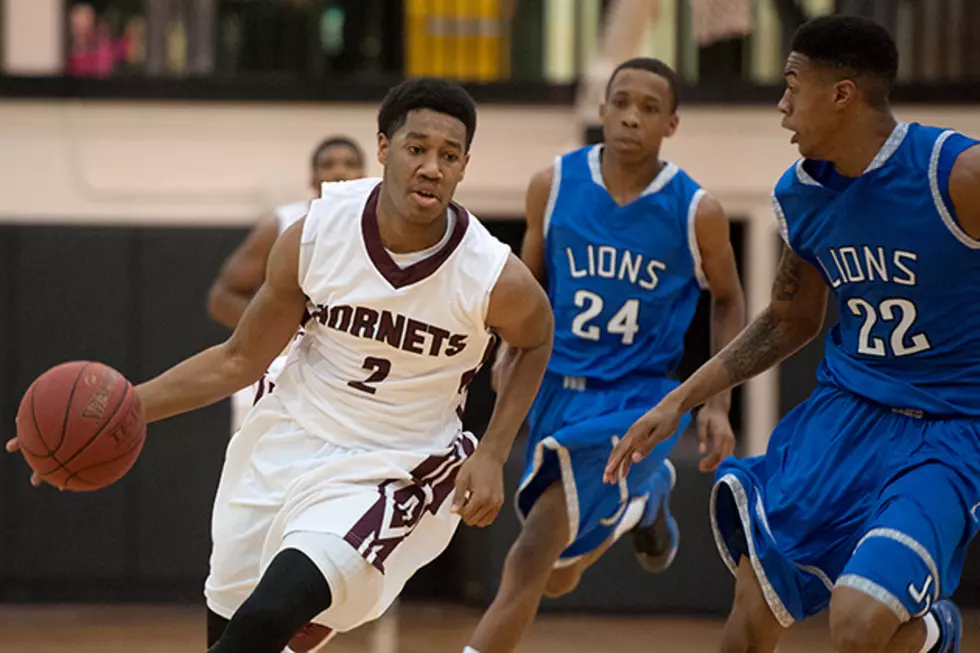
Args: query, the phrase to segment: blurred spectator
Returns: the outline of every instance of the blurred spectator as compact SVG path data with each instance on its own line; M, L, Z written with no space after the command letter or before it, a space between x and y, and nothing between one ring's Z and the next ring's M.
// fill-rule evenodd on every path
M125 37L117 39L113 37L109 23L104 17L100 18L91 4L85 3L78 3L71 6L69 23L70 41L70 51L67 63L67 71L69 75L79 77L108 77L112 75L118 63L127 59L128 53L127 39Z

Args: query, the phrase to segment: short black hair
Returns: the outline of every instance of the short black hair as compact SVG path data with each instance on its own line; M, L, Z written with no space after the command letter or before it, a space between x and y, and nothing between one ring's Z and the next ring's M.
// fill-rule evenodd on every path
M887 101L888 94L897 77L899 56L895 41L886 28L871 19L855 16L834 15L812 19L798 28L792 40L791 49L822 66L837 69L847 74L877 81L880 87L873 101Z
M421 77L407 80L390 89L381 104L378 115L378 131L390 139L394 133L405 124L408 115L412 110L427 109L451 116L461 121L466 129L466 139L465 146L467 153L475 135L477 118L476 113L476 105L469 93L456 83L445 79Z
M677 73L669 65L658 59L649 57L636 57L620 63L611 74L606 86L606 98L610 94L614 80L622 70L629 69L646 70L667 80L672 95L671 104L671 114L677 111L680 98L680 79Z
M365 156L361 147L351 138L344 136L332 136L325 139L314 149L311 159L311 167L316 168L321 154L330 148L339 146L349 148L354 151L359 165L364 165L365 161Z

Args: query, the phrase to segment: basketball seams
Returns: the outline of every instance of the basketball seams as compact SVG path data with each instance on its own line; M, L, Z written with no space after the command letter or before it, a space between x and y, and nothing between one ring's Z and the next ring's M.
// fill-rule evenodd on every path
M122 478L137 460L145 442L145 419L139 395L126 377L113 368L91 361L78 361L56 366L34 381L21 401L19 430L25 438L21 453L31 467L48 483L63 490L90 491L109 486ZM52 435L58 428L59 406L63 401L67 404L61 426L61 436L53 449L44 434ZM98 388L89 388L88 380L91 370L99 371ZM122 380L122 391L114 404L105 405L118 390ZM105 370L115 372L111 380L105 376ZM96 423L81 416L94 417L100 413ZM38 404L45 410L38 414ZM96 406L90 413L87 406ZM93 400L86 397L92 391ZM97 407L93 397L99 397ZM36 446L41 454L32 451ZM80 405L74 405L77 396Z
M73 398L79 382L90 365L90 363L85 363L79 371L73 384L66 403L64 422L61 433L61 438L57 446L51 451L52 455L58 452L63 444L65 439L72 406Z
M126 390L120 400L115 407L112 412L105 420L101 427L83 444L66 460L60 466L65 467L73 460L88 448L103 432L112 421L125 401L129 396L131 391L136 392L130 383L125 381L127 385Z
M31 419L34 425L36 435L38 439L48 451L45 455L36 454L24 445L20 438L18 440L19 447L28 454L38 459L46 459L55 457L55 452L50 449L44 438L38 423L36 415L34 398L36 391L36 387L33 383L28 391L30 396Z
M85 484L90 487L97 485L81 478L81 474L87 471L100 467L114 463L133 454L134 450L138 454L144 443L142 439L137 439L134 445L122 453L111 459L101 461L93 464L81 469L74 471L65 479L64 485L67 490L72 480L76 480Z

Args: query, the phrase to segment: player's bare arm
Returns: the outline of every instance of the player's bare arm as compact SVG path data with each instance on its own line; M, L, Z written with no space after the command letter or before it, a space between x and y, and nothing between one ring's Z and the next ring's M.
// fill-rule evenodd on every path
M529 183L526 193L525 209L526 215L526 227L521 252L521 259L538 281L544 285L546 281L545 248L545 239L544 218L550 196L554 172L553 165L535 174Z
M521 250L521 259L530 272L541 285L546 284L545 245L544 216L550 195L554 168L551 166L535 174L529 183L526 193L526 227ZM499 378L502 366L507 356L507 342L499 345L492 373L492 385L495 391L499 386Z
M212 319L229 328L235 329L249 303L265 280L266 268L271 251L279 235L279 224L275 217L270 216L259 221L248 236L228 258L224 263L208 294L208 312Z
M710 196L705 196L700 202L695 219L695 234L701 258L702 269L712 298L711 313L711 341L712 353L718 353L733 340L745 326L745 300L730 239L730 222L720 203ZM729 419L732 392L729 388L707 399L698 416L698 432L701 454L708 454L700 463L700 471L713 471L723 459L734 452L735 438Z
M542 288L524 264L511 254L490 297L487 323L508 346L501 362L497 400L488 427L476 451L461 469L457 480L454 507L468 525L485 526L493 522L504 500L502 468L509 455L515 438L531 406L545 372L551 352L554 327L550 304Z
M190 358L136 388L144 408L148 423L209 405L258 380L269 365L294 336L306 306L306 299L298 283L300 241L305 220L300 220L286 231L276 242L270 256L267 277L229 339Z
M949 193L961 227L967 235L976 240L980 240L980 146L974 146L961 154L954 164L949 177Z
M732 342L698 369L692 376L634 424L612 453L605 471L605 481L615 483L619 472L626 473L630 465L646 456L656 444L670 436L678 426L682 415L718 393L725 391L774 366L801 348L818 334L823 324L829 291L820 273L785 246L772 290L770 304Z

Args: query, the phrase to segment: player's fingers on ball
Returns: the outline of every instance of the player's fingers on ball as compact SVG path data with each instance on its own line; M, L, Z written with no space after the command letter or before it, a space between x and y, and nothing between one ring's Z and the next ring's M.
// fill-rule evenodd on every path
M19 450L19 442L17 437L14 437L6 442L5 448L7 452L13 453Z
M37 487L41 485L42 481L41 477L36 473L32 473L30 480L31 486Z

